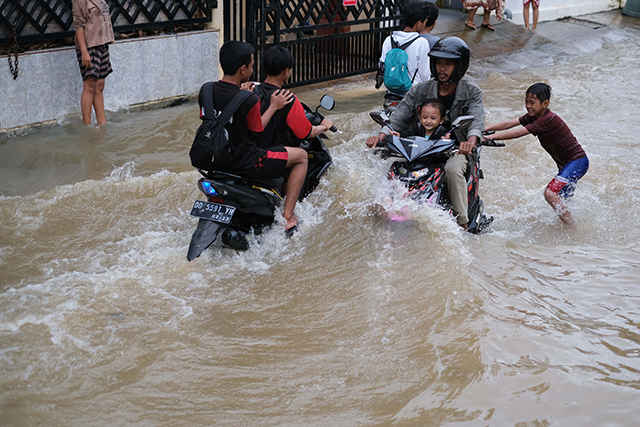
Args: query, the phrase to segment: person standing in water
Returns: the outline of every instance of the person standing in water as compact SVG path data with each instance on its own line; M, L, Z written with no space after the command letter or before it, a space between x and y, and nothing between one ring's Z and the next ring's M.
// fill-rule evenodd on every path
M509 140L532 134L538 137L541 145L551 156L558 166L558 173L547 186L544 192L545 199L558 214L563 223L571 227L575 227L571 214L565 205L565 201L572 197L577 181L585 175L589 167L589 161L585 152L565 122L548 108L551 94L551 87L544 83L535 83L526 90L525 105L527 114L517 119L505 121L486 127L486 131L508 130L521 124L522 127L493 135L492 140Z
M115 41L108 4L104 0L73 0L72 14L73 18L73 25L75 29L76 51L83 82L83 89L81 97L81 109L84 125L90 125L92 106L95 111L97 123L100 126L106 123L103 92L106 78L113 71L111 65L108 45Z

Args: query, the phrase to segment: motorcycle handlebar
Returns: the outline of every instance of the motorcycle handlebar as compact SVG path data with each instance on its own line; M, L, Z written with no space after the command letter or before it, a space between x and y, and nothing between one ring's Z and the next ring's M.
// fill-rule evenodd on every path
M503 143L499 143L492 139L488 138L487 137L485 141L484 139L481 143L482 146L499 147L503 147L506 145Z
M328 129L333 132L337 132L338 130L336 126L334 125L330 128Z

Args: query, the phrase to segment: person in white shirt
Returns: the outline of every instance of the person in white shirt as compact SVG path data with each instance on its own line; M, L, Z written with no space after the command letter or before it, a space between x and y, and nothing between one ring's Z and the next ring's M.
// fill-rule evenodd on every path
M401 31L395 31L389 36L384 41L380 58L380 63L384 64L387 54L394 46L391 39L395 40L395 47L401 46L411 41L411 43L404 49L408 56L407 65L408 72L413 81L413 84L428 80L431 76L430 71L430 60L428 54L430 50L429 43L426 39L420 36L420 32L424 30L430 15L430 8L425 0L412 0L405 4L403 16L404 18L405 28ZM387 90L384 107L386 111L394 108L404 95ZM375 87L380 87L379 83Z

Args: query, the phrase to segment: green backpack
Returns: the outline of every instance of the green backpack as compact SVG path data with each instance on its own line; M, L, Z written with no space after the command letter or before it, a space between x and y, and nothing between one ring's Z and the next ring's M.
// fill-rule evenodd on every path
M399 46L392 36L391 41L392 48L386 55L384 63L384 84L389 91L400 94L408 92L412 85L418 70L417 67L413 77L409 77L408 66L408 56L405 49L421 36L417 35L416 37L402 45Z

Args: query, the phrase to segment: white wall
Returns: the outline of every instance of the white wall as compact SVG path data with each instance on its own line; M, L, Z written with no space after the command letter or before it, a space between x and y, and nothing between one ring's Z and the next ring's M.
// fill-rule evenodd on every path
M621 0L540 0L540 11L539 22L554 20L569 16L575 16L620 8L621 4ZM516 24L523 24L523 0L506 0L506 9L510 9L513 14L512 22ZM530 11L530 21L533 18L531 9Z
M174 97L195 95L204 81L217 80L220 75L218 56L221 36L218 30L201 31L114 42L110 47L111 60L114 71L106 80L105 91L105 108L110 111L125 109L132 105ZM22 53L19 57L19 77L13 81L6 56L0 57L0 131L31 124L62 119L70 114L80 115L80 96L82 92L82 82L74 47Z

